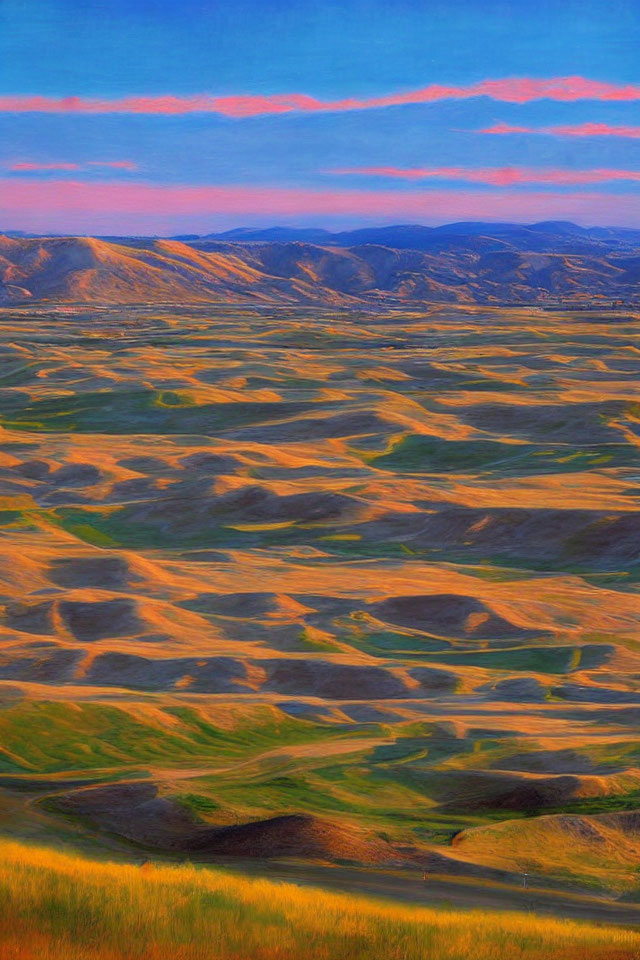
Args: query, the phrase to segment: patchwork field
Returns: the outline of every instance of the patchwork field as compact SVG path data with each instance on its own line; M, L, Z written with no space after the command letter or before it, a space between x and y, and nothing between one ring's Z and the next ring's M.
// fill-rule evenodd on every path
M0 832L47 845L57 841L98 855L215 861L229 857L296 858L522 887L524 872L533 887L620 900L640 922L640 702L640 349L637 314L444 307L418 313L246 307L50 307L0 311L1 494ZM569 945L563 956L633 956L625 945L587 954ZM432 956L413 947L397 956Z

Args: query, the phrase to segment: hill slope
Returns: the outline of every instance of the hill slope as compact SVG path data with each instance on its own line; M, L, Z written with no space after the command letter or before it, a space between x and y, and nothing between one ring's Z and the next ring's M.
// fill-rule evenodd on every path
M464 912L401 906L338 893L239 877L218 871L157 865L140 868L126 864L101 863L45 849L2 843L0 885L3 907L0 923L0 952L3 957L90 960L155 960L169 956L190 960L212 957L234 960L251 957L267 960L323 957L327 960L356 960L363 957L401 957L412 960L452 960L469 955L469 944L473 942L473 960L491 960L500 955L536 960L552 957L583 958L590 960L631 960L638 956L640 937L636 931L517 914Z
M134 303L191 302L350 305L384 303L521 303L606 300L637 301L640 288L640 258L631 247L619 248L603 241L590 243L586 252L567 252L562 243L530 228L491 237L471 233L456 235L429 231L430 249L405 249L410 240L425 247L417 232L429 228L388 228L388 241L397 247L370 241L386 231L359 231L353 237L365 242L348 247L301 242L224 242L204 239L187 243L176 240L129 239L117 242L90 238L0 238L0 303L51 301Z
M239 249L222 246L210 251L196 250L181 242L167 240L139 241L133 246L90 238L55 238L17 239L0 237L0 302L19 302L25 300L85 301L118 302L206 301L217 302L258 300L279 303L319 300L332 302L332 291L318 289L317 284L305 282L304 278L292 278L284 283L280 276L270 276Z

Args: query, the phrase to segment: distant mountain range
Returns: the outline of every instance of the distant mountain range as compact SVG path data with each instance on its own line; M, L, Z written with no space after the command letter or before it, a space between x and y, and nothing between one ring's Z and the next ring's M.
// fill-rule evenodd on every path
M433 227L418 225L401 225L367 228L335 233L319 229L300 229L279 227L257 230L249 228L241 228L221 233L178 238L192 241L205 240L240 243L273 242L301 242L343 247L349 247L372 244L395 248L439 252L454 249L482 250L512 248L523 251L587 253L613 246L627 248L640 246L640 230L605 227L585 228L566 221L548 221L529 225L506 223L462 222Z
M526 226L515 224L460 223L433 228L410 224L337 233L276 227L266 230L241 229L204 237L190 236L170 239L0 236L0 303L39 301L112 302L258 302L278 304L395 305L435 302L466 303L542 303L606 301L640 302L640 230L601 227L583 228L566 222L547 222Z

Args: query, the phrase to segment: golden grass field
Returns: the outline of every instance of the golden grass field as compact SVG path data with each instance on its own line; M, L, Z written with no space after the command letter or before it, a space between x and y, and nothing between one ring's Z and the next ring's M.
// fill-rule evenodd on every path
M284 884L234 877L221 871L190 866L128 866L104 863L4 841L0 847L0 957L4 960L159 960L171 957L180 960L342 960L507 960L636 960L640 955L640 932L516 914L471 912L467 913L398 906Z

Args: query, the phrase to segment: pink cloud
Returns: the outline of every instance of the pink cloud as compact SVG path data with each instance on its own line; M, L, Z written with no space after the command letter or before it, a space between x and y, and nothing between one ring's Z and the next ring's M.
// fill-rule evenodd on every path
M602 136L609 136L629 138L640 138L640 126L618 126L592 122L571 126L555 126L547 128L545 132L552 135L561 136L574 136L579 137Z
M95 166L134 171L138 169L137 164L131 161L126 160L108 161L98 160L96 161L87 161L87 166Z
M207 232L220 223L237 223L239 217L249 221L287 221L369 220L390 222L417 219L427 223L466 219L535 221L548 218L631 225L640 225L640 197L598 193L520 192L516 190L489 190L478 193L452 189L412 190L317 190L264 186L180 186L125 182L92 183L66 180L15 180L0 180L0 215L4 228L47 232L114 233L130 231L156 233L187 232Z
M269 114L363 110L410 104L426 103L449 99L466 99L483 96L502 102L523 103L544 99L566 102L585 100L630 102L640 100L640 84L622 85L575 76L544 79L536 78L515 78L489 79L463 86L432 84L416 90L363 98L353 97L335 100L323 100L301 93L262 95L251 94L226 96L203 94L188 96L167 95L156 97L133 95L115 99L94 99L72 96L62 98L10 95L0 97L0 112L86 113L91 114L120 113L173 115L206 112L237 118Z
M99 161L87 161L83 163L67 162L56 162L46 163L27 161L15 162L6 166L7 169L13 172L58 171L76 171L84 169L91 166L103 167L133 171L137 169L137 165L131 161L126 160L108 161Z
M70 171L81 169L77 163L48 163L26 162L18 162L8 166L9 170L17 172L30 171L45 171L56 170L61 171L65 170Z
M509 186L535 183L561 185L577 185L618 181L640 181L640 170L607 169L575 170L522 168L518 167L484 168L447 167L423 168L401 168L383 166L373 167L337 169L328 172L340 175L356 175L377 176L395 179L418 180L433 178L455 180L499 186Z
M504 135L522 133L536 133L541 131L525 126L512 125L505 122L495 122L492 126L473 131L477 133L500 135Z
M518 133L558 136L590 137L607 136L627 138L640 138L640 126L609 125L605 123L587 122L577 125L553 126L536 128L513 125L503 122L497 122L491 126L474 132L483 134L506 135Z

